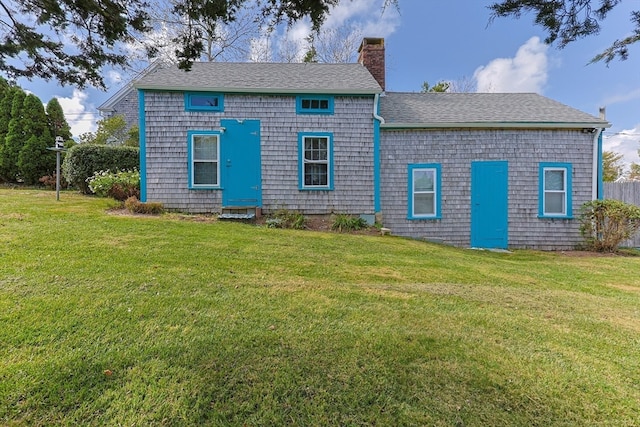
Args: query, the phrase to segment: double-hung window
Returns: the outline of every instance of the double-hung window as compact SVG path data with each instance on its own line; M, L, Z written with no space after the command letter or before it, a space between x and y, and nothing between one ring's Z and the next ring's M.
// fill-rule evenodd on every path
M299 133L299 188L302 190L333 190L332 173L332 135L329 133Z
M439 164L411 164L408 168L408 219L436 219L441 218L441 209L440 205L441 193L441 168Z
M571 164L565 163L540 163L539 170L539 217L549 217L572 218L571 190Z
M219 188L220 184L220 167L219 163L220 151L220 137L219 132L205 131L190 131L188 134L188 184L190 189L204 189Z
M296 97L296 114L333 114L334 110L334 100L332 96L316 95L301 95Z

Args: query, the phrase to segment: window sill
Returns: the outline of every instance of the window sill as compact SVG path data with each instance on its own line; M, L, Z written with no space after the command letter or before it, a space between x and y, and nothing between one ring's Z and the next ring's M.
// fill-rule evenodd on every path
M565 216L559 215L538 215L538 219L558 219L571 220L575 218L573 216L569 216L563 215Z
M223 187L217 186L192 186L187 189L192 190L197 190L195 191L204 190L223 190Z

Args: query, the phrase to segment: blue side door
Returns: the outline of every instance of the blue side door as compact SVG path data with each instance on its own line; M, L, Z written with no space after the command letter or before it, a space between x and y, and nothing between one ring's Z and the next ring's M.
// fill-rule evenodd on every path
M242 120L226 119L221 121L221 125L225 130L221 138L221 182L223 189L222 203L224 207L234 207L243 206L260 207L262 203L261 171L260 134L260 120Z
M508 244L508 163L504 161L478 161L471 164L471 246L482 248L507 248Z

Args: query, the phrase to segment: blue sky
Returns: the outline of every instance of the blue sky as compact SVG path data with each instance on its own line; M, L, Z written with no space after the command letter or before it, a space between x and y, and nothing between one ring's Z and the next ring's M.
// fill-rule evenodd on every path
M640 147L640 43L632 46L629 60L611 62L608 66L603 63L588 64L589 60L616 40L628 36L633 28L629 20L631 10L640 8L640 0L629 0L621 3L603 24L602 33L575 42L561 50L543 43L545 35L542 29L533 25L533 17L525 15L519 19L501 18L489 23L488 1L454 0L443 1L423 0L400 0L400 12L391 7L381 14L382 0L343 0L326 22L327 27L351 26L364 36L385 38L387 65L387 91L420 91L423 81L433 84L440 80L473 82L481 92L536 92L596 116L600 107L606 107L607 120L613 125L605 133L605 148L624 154L624 161L640 163L637 151ZM95 123L99 118L96 108L119 90L128 78L119 70L104 70L109 90L105 92L89 89L82 91L69 87L60 87L54 82L18 81L22 87L36 94L45 102L54 96L59 98L75 136L95 129ZM303 37L309 25L302 21L289 32Z

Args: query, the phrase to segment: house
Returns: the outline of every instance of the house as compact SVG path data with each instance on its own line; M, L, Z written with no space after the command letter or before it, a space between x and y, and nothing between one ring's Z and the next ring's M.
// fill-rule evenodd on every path
M610 125L605 121L536 94L385 93L385 55L383 39L366 38L361 45L358 64L195 63L189 73L173 67L151 70L133 84L138 91L141 156L141 199L162 202L166 208L194 213L211 212L243 216L285 208L308 215L338 213L361 215L372 222L374 217L396 235L432 240L463 247L505 248L572 249L581 241L577 212L583 203L598 197L600 185L601 130Z
M97 108L101 116L106 119L119 115L123 116L128 129L134 126L138 126L139 115L138 100L138 94L133 84L134 81L141 78L147 74L153 72L159 68L168 65L160 61L155 61L150 65L135 76L134 80L125 85L117 92Z

